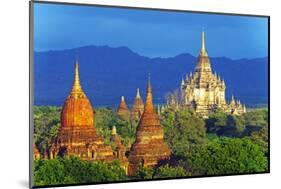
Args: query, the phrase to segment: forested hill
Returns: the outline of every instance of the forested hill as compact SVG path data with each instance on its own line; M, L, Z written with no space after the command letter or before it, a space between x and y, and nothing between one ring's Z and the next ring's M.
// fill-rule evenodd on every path
M117 106L122 95L124 95L128 104L131 104L135 95L137 86L141 89L141 94L144 99L148 73L152 74L151 75L154 99L154 103L161 103L165 101L165 94L179 87L181 79L185 74L194 70L196 58L188 53L184 53L171 58L150 58L139 55L126 47L122 47L114 48L106 46L87 46L78 48L65 50L39 52L35 52L34 78L35 82L35 105L61 105L69 93L73 82L74 72L74 64L77 57L79 60L80 78L82 87L94 106ZM233 60L226 57L213 57L211 60L212 69L224 79L226 84L226 96L228 100L232 94L240 98L242 103L249 105L262 104L267 104L268 88L268 61L267 57L263 58Z

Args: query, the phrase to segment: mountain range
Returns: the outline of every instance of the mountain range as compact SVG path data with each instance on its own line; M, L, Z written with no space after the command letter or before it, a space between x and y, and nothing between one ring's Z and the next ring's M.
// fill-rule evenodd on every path
M80 79L83 89L90 100L93 106L104 106L117 107L123 94L128 104L131 105L136 94L136 88L139 87L144 101L148 75L150 72L155 105L156 103L165 103L165 95L170 92L180 87L181 80L186 74L194 71L197 58L188 53L184 53L173 57L165 58L151 58L140 55L126 47L122 47L96 46L92 45L72 49L38 52L34 52L34 105L54 105L61 106L68 95L72 87L74 76L74 65L77 58L79 62ZM258 104L268 104L268 58L242 59L235 60L225 57L210 57L213 72L216 72L226 82L226 97L228 101L232 94L248 106L254 106Z

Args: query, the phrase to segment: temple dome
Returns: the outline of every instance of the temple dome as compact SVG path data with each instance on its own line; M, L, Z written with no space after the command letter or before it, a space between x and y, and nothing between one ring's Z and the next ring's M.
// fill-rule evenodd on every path
M94 124L94 116L93 109L89 100L82 89L79 78L78 61L75 65L75 77L73 86L69 96L67 98L64 103L64 104L61 115L61 121L62 127L81 126L93 126Z

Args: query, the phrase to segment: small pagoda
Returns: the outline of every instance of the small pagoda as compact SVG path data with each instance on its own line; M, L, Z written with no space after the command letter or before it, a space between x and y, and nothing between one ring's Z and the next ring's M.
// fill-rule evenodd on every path
M141 167L154 167L160 162L158 161L169 159L171 151L167 145L164 140L164 133L158 116L154 109L152 98L152 90L150 82L150 78L148 81L147 90L146 102L143 113L140 120L137 128L136 139L130 150L128 158L129 162L129 170L128 175L132 175Z
M112 128L111 136L110 140L113 151L114 157L120 161L121 165L126 172L127 175L128 173L128 160L125 154L126 152L126 148L122 145L121 138L117 133L116 128L114 125Z
M114 158L112 148L104 144L104 140L102 136L98 136L94 124L94 113L93 109L89 100L82 89L79 78L78 60L75 65L75 77L73 86L70 94L65 101L61 113L61 126L58 135L54 141L50 151L49 155L51 159L57 156L75 156L85 160L93 160L110 161Z
M121 118L125 120L129 120L130 116L130 112L125 101L125 99L123 95L121 98L121 101L118 108L117 113Z
M135 98L134 103L131 110L131 119L134 120L139 121L144 110L144 106L142 98L141 99L139 88L137 88L137 93Z

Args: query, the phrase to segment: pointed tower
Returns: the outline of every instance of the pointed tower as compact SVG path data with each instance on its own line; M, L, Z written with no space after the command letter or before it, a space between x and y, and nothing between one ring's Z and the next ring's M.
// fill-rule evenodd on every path
M157 106L157 113L159 117L161 115L161 111L159 103Z
M188 74L187 72L185 81L187 82L188 80Z
M211 72L210 60L209 60L207 52L205 46L205 34L206 33L202 32L202 43L200 52L198 57L196 66L195 71L200 72L198 73L207 72Z
M118 108L117 113L122 119L127 120L129 119L130 115L129 109L128 108L126 104L124 96L122 96L121 99L121 101Z
M234 97L234 95L232 95L230 103L231 106L235 106L236 105Z
M181 86L184 86L185 82L183 78L182 78L181 82Z
M50 150L50 159L54 158L57 156L68 156L70 155L79 157L83 159L90 160L111 160L113 157L113 153L111 147L104 145L104 139L96 134L96 131L94 125L94 116L93 109L89 100L82 89L79 78L79 73L78 60L75 65L75 73L74 82L70 94L66 99L63 106L61 113L61 126L58 135L54 141L52 146Z
M137 88L137 92L134 102L133 106L131 110L131 118L134 120L139 121L140 118L144 110L144 106L142 98L141 99L139 88Z
M129 161L129 175L131 175L141 167L152 167L156 166L159 161L164 160L169 158L171 153L170 149L164 141L164 135L162 127L158 116L154 109L152 98L152 90L150 82L150 78L148 81L146 101L144 111L141 117L139 124L137 128L136 139L135 143L132 146L128 157Z

